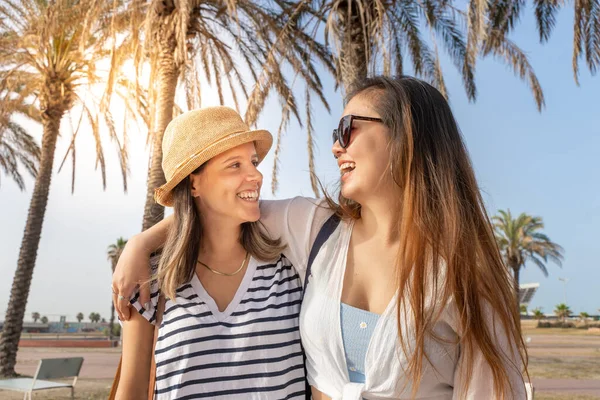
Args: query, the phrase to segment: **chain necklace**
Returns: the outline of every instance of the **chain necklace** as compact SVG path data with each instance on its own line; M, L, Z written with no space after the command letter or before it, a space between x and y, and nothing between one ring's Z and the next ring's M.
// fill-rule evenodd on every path
M240 267L235 271L231 273L227 273L216 270L213 269L199 260L197 260L198 263L207 268L207 269L215 274L223 276L233 276L239 273L244 267L248 261L249 259L249 254L247 251L246 254Z

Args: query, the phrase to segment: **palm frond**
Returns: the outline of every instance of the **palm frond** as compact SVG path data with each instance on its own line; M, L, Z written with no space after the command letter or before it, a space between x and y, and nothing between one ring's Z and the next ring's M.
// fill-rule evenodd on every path
M0 169L16 183L20 190L25 190L25 182L21 172L21 166L27 173L33 177L37 176L37 170L40 158L40 149L34 138L21 126L12 121L0 121Z
M585 44L586 62L591 73L594 75L600 65L600 0L587 0L587 5L585 12L587 15L587 24L585 24Z
M288 103L283 108L282 116L278 130L276 135L275 144L274 158L272 172L272 180L271 189L273 194L275 194L278 188L278 178L280 158L280 154L282 146L281 142L282 134L285 130L289 124L290 112L290 108Z
M547 42L556 23L556 14L562 5L560 0L534 0L535 8L535 16L539 34L540 42L544 43Z
M307 139L307 146L309 166L309 170L311 185L314 194L316 198L320 197L319 185L318 184L314 159L315 161L314 153L315 141L314 143L313 133L314 129L312 123L312 112L311 107L310 92L307 87L305 94L306 123Z
M545 106L545 100L542 88L534 71L530 64L526 54L511 41L507 39L503 39L500 45L496 47L492 50L492 53L501 59L506 61L511 67L516 75L522 79L526 79L532 92L538 111L541 111Z

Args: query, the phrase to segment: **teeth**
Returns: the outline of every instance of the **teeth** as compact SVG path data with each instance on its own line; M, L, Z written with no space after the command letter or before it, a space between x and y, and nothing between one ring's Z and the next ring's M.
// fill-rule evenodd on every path
M342 173L343 174L349 172L355 168L355 163L353 162L345 162L339 166L339 168Z
M257 199L259 195L258 191L246 191L244 192L238 193L237 196L243 199L249 200L253 200Z

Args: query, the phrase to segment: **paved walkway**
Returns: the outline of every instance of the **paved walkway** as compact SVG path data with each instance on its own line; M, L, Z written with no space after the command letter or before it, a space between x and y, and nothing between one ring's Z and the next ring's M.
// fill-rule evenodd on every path
M536 393L540 392L565 393L588 395L595 395L600 396L600 380L586 380L564 379L555 379L533 378L532 380Z
M83 349L41 348L21 348L18 353L16 371L22 374L33 375L41 358L74 357L81 356L85 358L80 377L82 379L105 380L111 380L114 376L119 360L120 354L120 349L91 349L87 348ZM533 382L536 392L548 392L566 394L570 393L574 394L593 395L600 396L600 380L551 379L537 378L533 378Z

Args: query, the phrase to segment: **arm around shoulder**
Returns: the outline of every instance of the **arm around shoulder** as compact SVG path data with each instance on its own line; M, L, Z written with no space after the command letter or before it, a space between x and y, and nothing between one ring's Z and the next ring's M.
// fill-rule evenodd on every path
M291 199L279 200L264 200L260 202L261 216L260 221L270 237L275 239L279 238L287 247L284 254L298 270L305 269L309 251L320 228L332 213L325 200L302 197L296 197Z

